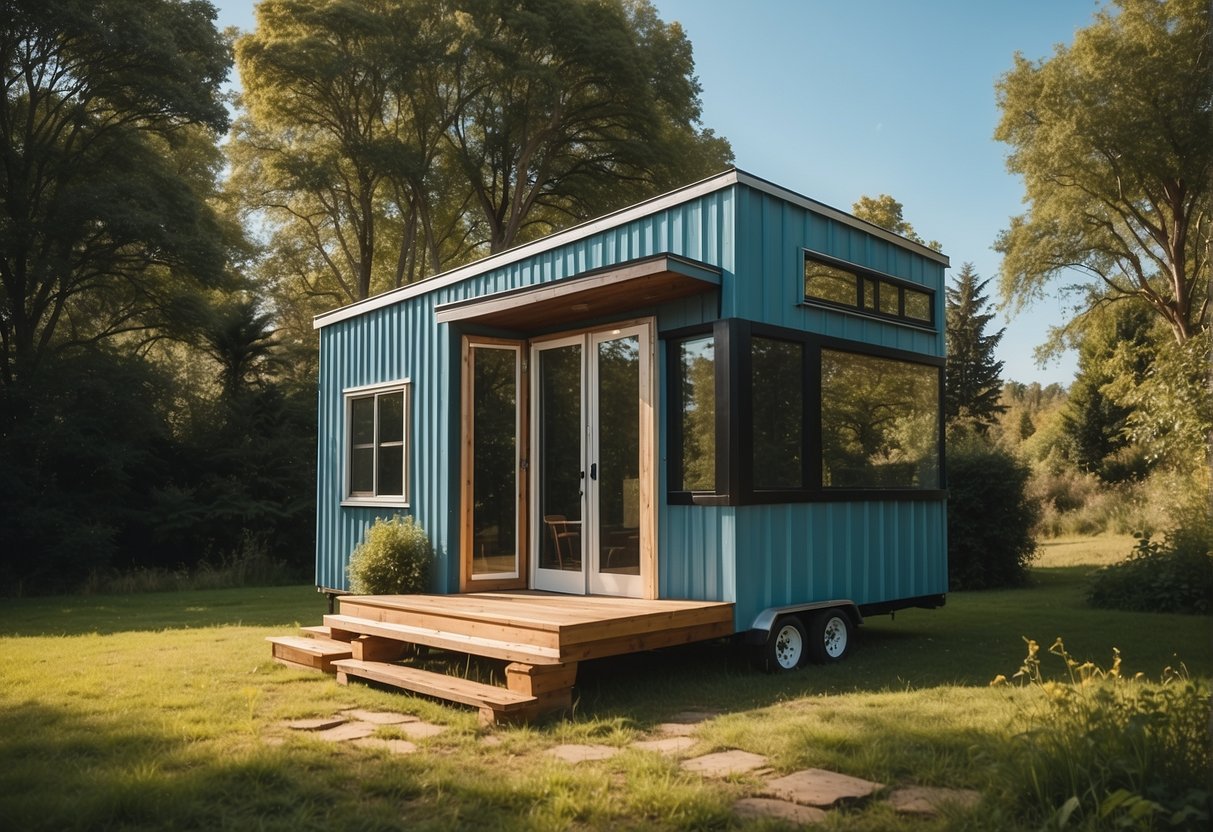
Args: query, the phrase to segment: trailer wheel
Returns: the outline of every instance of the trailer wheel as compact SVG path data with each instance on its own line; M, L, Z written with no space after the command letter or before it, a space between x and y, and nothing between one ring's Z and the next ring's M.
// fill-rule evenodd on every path
M809 658L815 663L829 663L841 661L849 654L851 647L853 628L850 618L846 612L837 608L818 611L810 620L808 629L807 652Z
M770 673L791 671L796 669L804 662L808 640L805 627L800 618L794 615L789 615L777 619L769 632L767 639L761 650L760 664L765 671Z

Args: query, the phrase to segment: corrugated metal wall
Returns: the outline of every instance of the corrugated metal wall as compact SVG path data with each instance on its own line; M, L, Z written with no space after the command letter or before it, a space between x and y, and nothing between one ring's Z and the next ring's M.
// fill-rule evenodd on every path
M933 501L867 501L746 506L736 508L737 585L735 619L739 628L747 628L764 608L819 600L849 599L861 604L947 592L946 537L944 503Z
M434 305L557 280L598 268L667 252L717 266L722 270L722 290L660 308L658 329L667 330L733 316L931 355L943 355L943 332L933 333L802 305L804 247L936 289L936 320L943 322L942 266L864 232L744 185L734 185L571 243L321 329L320 441L318 475L317 584L345 589L347 558L375 517L396 514L396 510L340 507L342 483L340 443L345 432L342 391L351 387L409 378L412 384L409 479L410 509L429 533L440 559L433 590L452 593L458 587L458 331L434 323ZM658 520L660 596L738 601L738 626L748 626L755 613L767 606L845 596L861 603L946 591L942 503L863 502L736 507L667 506L662 498ZM665 344L658 344L661 496L666 488Z
M346 568L351 553L375 518L399 513L415 515L430 536L440 561L433 588L441 593L458 590L458 532L459 334L448 325L434 323L434 305L557 280L595 269L667 252L728 269L732 268L733 188L725 188L552 250L515 262L428 293L320 329L321 350L317 506L317 584L334 589L347 589ZM407 509L342 507L343 472L340 444L345 433L342 393L346 388L410 378L413 406L409 425L410 459L407 472L411 506ZM659 327L667 328L716 319L719 310L715 292L659 309ZM672 592L676 598L703 579L686 576Z

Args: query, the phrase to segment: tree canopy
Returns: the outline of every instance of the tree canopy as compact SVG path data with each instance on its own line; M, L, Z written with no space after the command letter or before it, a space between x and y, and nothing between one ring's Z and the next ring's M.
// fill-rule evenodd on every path
M266 0L257 7L258 27L235 44L247 108L233 143L234 183L248 206L262 215L271 231L270 249L279 271L294 274L303 293L347 303L506 248L724 167L732 159L728 143L699 126L700 104L690 45L678 24L663 24L649 3L618 0L375 0L366 4L338 0Z
M1034 63L1017 54L1012 69L997 83L997 97L1002 116L994 136L1008 145L1007 169L1023 177L1028 211L1012 219L995 246L1004 256L1000 289L1005 302L1018 308L1044 296L1058 276L1079 275L1069 288L1085 311L1115 300L1132 299L1145 305L1164 321L1179 344L1208 328L1213 147L1210 132L1213 97L1211 75L1209 5L1203 0L1115 0L1115 8L1100 9L1092 26L1078 32L1071 46L1059 45L1051 57Z
M231 64L226 45L213 25L214 9L209 4L168 0L10 0L4 4L6 23L0 33L5 93L0 109L3 198L0 210L0 382L6 385L31 374L51 351L165 324L194 285L214 284L222 278L226 258L221 224L208 204L221 163L215 137L228 125L219 90Z
M888 194L881 194L876 197L862 195L852 206L852 213L856 217L891 231L912 241L936 250L940 250L940 244L933 240L929 242L922 238L904 217L904 205Z

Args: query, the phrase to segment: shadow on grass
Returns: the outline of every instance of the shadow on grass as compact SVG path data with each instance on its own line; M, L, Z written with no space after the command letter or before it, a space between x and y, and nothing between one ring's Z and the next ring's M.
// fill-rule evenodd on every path
M166 630L222 626L289 627L296 623L317 624L327 610L327 600L311 586L288 586L149 593L125 595L65 596L4 599L0 602L0 636L74 636L94 633L104 635L136 631L155 632Z

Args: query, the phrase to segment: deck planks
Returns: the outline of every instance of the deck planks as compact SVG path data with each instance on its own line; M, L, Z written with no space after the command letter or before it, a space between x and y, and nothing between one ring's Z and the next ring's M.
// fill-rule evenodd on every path
M341 596L339 613L324 616L324 628L307 628L315 638L274 638L274 658L283 663L335 672L342 684L355 676L478 708L486 721L524 720L570 707L578 662L729 636L734 632L733 603L679 600L648 600L602 596L575 596L536 591L517 590L441 595ZM507 661L507 687L495 687L385 661L409 654L411 644Z

